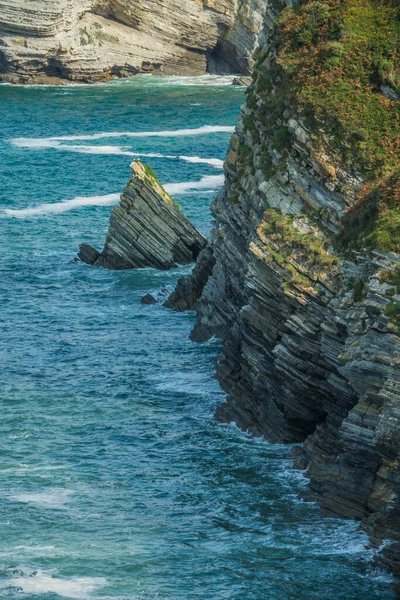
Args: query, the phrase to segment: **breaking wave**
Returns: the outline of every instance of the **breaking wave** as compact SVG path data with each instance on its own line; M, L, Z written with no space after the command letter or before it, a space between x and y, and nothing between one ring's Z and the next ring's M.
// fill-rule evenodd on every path
M216 158L205 158L196 156L178 155L167 155L160 153L152 152L148 153L144 152L136 152L120 146L108 145L84 145L62 144L59 140L48 138L17 138L12 140L12 144L17 147L36 150L47 149L93 155L113 155L128 156L134 158L155 158L173 160L182 160L189 163L198 164L205 164L219 169L223 168L224 161Z
M224 181L224 175L218 175L216 176L204 176L198 181L175 183L166 184L164 187L169 194L173 195L181 195L190 192L199 190L216 191L223 185Z
M128 131L120 132L102 132L93 134L89 134L62 136L57 136L46 138L14 138L10 140L12 144L19 147L35 147L36 144L58 141L81 141L96 140L108 138L119 138L123 137L134 138L163 137L167 138L182 137L205 135L209 135L215 133L234 133L234 126L217 126L205 125L198 128L192 129L185 129L158 131L140 131L132 132Z
M104 206L116 204L119 200L121 194L107 194L109 195L85 197L76 197L70 200L55 203L41 204L33 207L22 209L5 209L3 214L10 217L21 218L51 214L56 214L79 208L86 206Z

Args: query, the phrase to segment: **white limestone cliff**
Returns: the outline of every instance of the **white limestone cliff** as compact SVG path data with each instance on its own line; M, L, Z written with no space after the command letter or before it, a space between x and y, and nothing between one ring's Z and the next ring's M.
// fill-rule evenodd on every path
M61 79L77 81L96 81L115 76L125 76L140 73L153 73L169 75L200 75L210 70L216 72L249 73L267 0L82 0L0 0L0 80L27 83L56 82Z

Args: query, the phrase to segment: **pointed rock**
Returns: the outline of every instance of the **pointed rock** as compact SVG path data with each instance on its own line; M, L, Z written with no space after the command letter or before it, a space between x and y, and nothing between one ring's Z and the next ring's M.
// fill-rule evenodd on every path
M181 211L179 206L164 189L150 168L139 161L131 163L132 175L118 205L112 210L108 233L103 251L100 253L85 244L81 245L79 255L82 261L109 269L118 270L151 267L164 270L171 269L179 264L184 265L196 260L201 251L207 244L206 238L194 227Z

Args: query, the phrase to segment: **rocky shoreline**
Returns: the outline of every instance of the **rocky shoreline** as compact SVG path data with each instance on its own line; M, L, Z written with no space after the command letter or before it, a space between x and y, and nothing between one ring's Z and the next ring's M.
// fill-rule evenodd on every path
M163 75L201 75L207 72L223 74L249 74L253 64L252 55L257 46L267 0L169 0L165 2L154 0L150 2L125 0L86 0L82 2L62 0L31 0L28 7L20 0L0 0L0 81L27 84L60 84L64 81L89 83L107 81L116 77L128 77L141 73Z
M357 163L344 159L329 134L329 126L319 130L288 94L274 105L274 97L285 84L285 74L277 65L277 10L268 9L263 36L264 40L239 124L230 145L225 166L226 184L212 205L214 224L206 253L198 258L212 272L196 304L197 320L191 338L199 343L215 335L223 341L223 351L217 365L217 378L227 394L227 401L217 410L219 420L236 423L245 430L274 442L302 444L293 450L294 466L305 470L309 483L308 499L317 501L327 516L360 520L374 547L381 548L376 560L400 576L400 319L400 259L395 226L385 239L387 249L361 243L358 248L345 246L346 228L358 222L347 215L363 213L357 204L364 190L371 188ZM167 305L177 310L192 308L199 286L196 269L186 282L180 282ZM376 192L383 203L387 187L396 220L400 186L397 170ZM369 237L379 235L369 228ZM373 197L366 196L361 207ZM353 244L357 230L349 238ZM375 226L380 226L378 211Z
M176 311L197 310L197 321L190 337L200 343L216 335L224 345L217 367L217 377L228 398L217 410L218 418L226 422L234 421L243 429L277 443L297 443L292 453L295 467L304 470L309 482L308 499L317 501L327 516L359 520L378 550L377 561L400 576L400 247L399 240L400 160L395 134L400 134L397 109L397 92L387 95L384 71L375 84L370 83L375 67L364 59L369 53L353 54L353 67L363 74L363 106L358 105L358 92L348 86L354 71L346 73L345 57L351 49L352 37L343 37L343 28L355 26L341 2L326 8L317 0L303 3L297 12L279 0L267 8L252 80L238 126L230 144L225 165L225 185L212 204L214 223L207 247L197 256L201 244L196 241L196 254L181 256L181 262L198 259L191 276L182 279L164 305ZM129 268L148 265L166 269L180 260L171 255L165 264L134 261L131 265L122 251L116 260L111 247L120 234L114 226L122 208L116 207L104 252L83 251L89 262L110 268ZM353 100L352 115L338 99L337 87L332 90L334 107L325 104L331 80L344 85L348 106ZM353 131L360 111L371 108L373 116L371 130ZM396 7L389 2L387 40ZM152 222L149 229L156 233L163 225ZM315 78L304 78L311 64ZM376 127L378 117L391 128ZM382 155L382 145L393 149Z

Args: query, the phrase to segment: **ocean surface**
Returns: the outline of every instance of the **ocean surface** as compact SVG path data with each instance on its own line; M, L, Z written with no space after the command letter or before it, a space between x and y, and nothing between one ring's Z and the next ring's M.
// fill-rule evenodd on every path
M185 269L161 272L148 269L132 272L109 272L72 261L82 241L102 249L111 210L130 175L130 161L139 156L149 163L194 223L206 234L210 227L209 203L222 182L222 161L244 97L243 90L230 86L231 79L210 77L188 79L140 77L98 86L38 87L0 85L0 479L0 596L14 599L55 600L59 598L128 600L388 600L394 598L389 577L372 566L366 538L352 522L322 519L318 507L298 499L305 482L301 473L291 470L287 448L249 437L234 426L221 424L214 420L214 409L224 396L213 377L213 363L219 351L218 341L195 345L188 338L195 316L170 312L160 305L142 306L140 296L171 288Z

